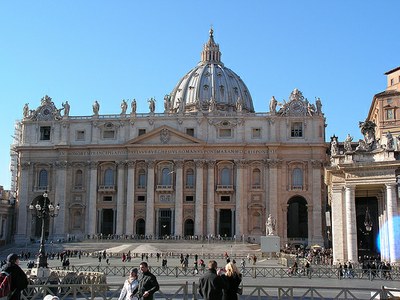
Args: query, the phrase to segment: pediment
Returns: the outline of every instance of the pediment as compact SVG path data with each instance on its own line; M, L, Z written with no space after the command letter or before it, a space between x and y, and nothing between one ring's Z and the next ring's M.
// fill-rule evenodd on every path
M168 126L164 125L149 132L135 138L127 142L128 145L147 145L145 144L152 145L175 145L180 144L184 145L191 144L203 144L204 142L194 137L176 130Z

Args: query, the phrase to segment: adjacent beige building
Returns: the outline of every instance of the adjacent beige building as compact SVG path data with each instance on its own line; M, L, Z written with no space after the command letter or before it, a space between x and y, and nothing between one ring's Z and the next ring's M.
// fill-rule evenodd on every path
M25 107L23 119L17 124L18 139L14 146L18 163L17 182L18 218L15 240L20 243L40 235L40 221L31 215L28 205L43 198L45 190L53 203L61 203L60 215L46 224L46 234L51 238L82 238L111 235L132 237L145 236L150 238L191 236L226 237L256 241L266 232L265 223L269 213L276 221L276 231L283 243L324 244L327 233L325 228L326 192L323 178L325 164L329 161L325 139L325 121L320 98L311 104L297 88L288 93L288 101L279 102L274 98L265 101L265 112L255 112L251 95L242 79L222 63L220 50L211 30L208 41L201 52L201 61L180 79L169 95L165 96L161 112L156 112L155 99L148 99L149 112L136 112L136 100L116 102L121 108L121 114L111 115L101 111L101 99L93 104L93 116L73 116L69 114L69 104L58 107L49 96L43 97L36 108Z
M361 257L379 254L381 259L394 263L400 262L400 228L398 194L400 167L399 155L400 145L400 117L398 109L400 105L400 67L385 73L387 77L387 90L374 95L369 113L365 122L360 122L360 129L365 138L357 142L351 142L351 138L347 137L343 143L338 143L337 137L332 137L331 148L331 164L326 168L325 181L328 187L328 196L332 211L332 243L335 262L356 261Z

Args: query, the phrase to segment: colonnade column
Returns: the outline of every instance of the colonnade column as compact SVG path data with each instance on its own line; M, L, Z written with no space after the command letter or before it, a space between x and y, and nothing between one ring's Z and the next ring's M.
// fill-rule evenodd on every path
M145 233L147 236L152 235L154 238L154 213L155 215L154 206L154 201L155 203L154 194L155 196L154 189L154 174L155 174L154 170L155 162L150 160L147 164L147 186L146 205L146 214Z
M122 162L122 161L117 163L117 202L116 223L116 234L118 235L122 235L123 233L124 215L124 202L125 180L125 162Z
M243 232L244 220L248 219L246 213L246 217L245 219L245 214L243 212L244 204L243 206L244 200L243 201L244 195L244 193L243 188L245 184L244 183L244 179L243 174L246 163L245 161L237 161L235 162L236 166L236 197L235 201L236 205L236 223L235 234L239 236L241 236Z
M16 243L22 244L29 240L31 227L27 228L27 225L32 223L27 221L32 219L28 212L28 206L30 205L30 201L28 204L28 190L29 192L28 185L29 171L31 168L30 162L21 162L21 172L17 195L18 199L17 206L18 204L18 210L17 208L18 216L16 222L17 230L16 234L14 238Z
M346 221L347 253L347 259L352 262L357 262L358 258L357 253L357 239L356 220L355 197L355 186L347 185L345 188L345 193L346 215Z
M207 181L208 179L207 186L207 230L206 234L215 236L215 198L214 200L215 194L215 174L214 176L216 162L214 161L208 161L207 163L208 167L207 172Z
M344 241L345 235L345 230L342 230L345 228L344 219L345 208L343 204L343 186L333 186L331 194L331 214L332 236L333 260L334 264L339 261L344 263L345 257L344 249L345 239Z
M396 245L397 241L395 239L395 228L394 219L397 214L397 204L396 191L396 187L395 183L386 183L387 215L387 221L388 235L389 249L390 263L396 263L400 261L399 255L395 255L400 253L400 249L396 249Z
M195 226L194 231L195 235L203 235L204 233L204 226L203 222L204 218L204 209L203 204L204 206L203 193L203 173L204 161L198 160L199 161L195 161L196 167L196 193L195 198L196 196L195 205Z
M66 225L66 218L71 220L71 216L69 213L69 209L65 206L66 200L66 182L67 178L66 174L67 170L67 161L61 161L56 163L55 167L56 169L56 177L57 179L55 188L54 199L52 202L56 204L60 203L60 212L57 218L57 225L54 229L54 222L49 229L51 229L50 234L53 235L58 235L62 236L69 231ZM50 222L55 220L50 220Z
M133 235L133 230L135 215L134 211L135 195L135 188L136 184L135 179L135 162L130 160L127 164L128 168L127 177L127 198L126 196L127 202L126 206L125 227L125 233L128 235Z
M97 197L97 171L98 163L96 162L90 162L89 165L89 170L90 176L89 181L89 191L87 211L86 225L87 231L89 235L93 235L96 233L97 217L97 207L96 203Z
M278 215L278 211L277 204L279 203L278 198L278 167L280 163L280 161L276 160L268 160L269 168L270 166L269 179L269 212L271 215L275 220L279 220ZM276 224L276 231L279 236L282 236L284 228L281 228L282 223L278 221L279 223ZM267 213L268 215L268 210Z
M175 223L174 228L175 226L175 231L174 235L178 236L182 236L183 234L183 161L177 161L175 162L176 168L176 180L175 209Z

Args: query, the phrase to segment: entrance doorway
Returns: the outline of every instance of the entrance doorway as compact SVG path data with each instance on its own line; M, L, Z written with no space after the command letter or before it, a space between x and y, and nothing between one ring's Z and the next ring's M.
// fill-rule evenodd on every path
M293 239L297 239L301 240L308 239L308 217L307 204L306 200L302 197L294 197L288 201L287 224L287 237Z
M136 223L136 234L140 236L144 236L145 234L145 223L144 219L138 219Z
M376 242L379 229L378 216L378 203L376 197L357 197L356 200L357 238L358 252L358 256L363 258L366 256L370 257L375 256L379 253L378 246ZM370 226L366 226L368 222Z
M184 228L184 235L187 236L193 236L194 234L194 221L192 219L188 219L185 221Z
M162 237L171 235L171 230L172 218L172 214L170 209L160 209L159 212L159 236Z
M114 213L113 209L104 209L102 210L101 223L101 233L104 235L114 234Z
M221 209L219 213L219 234L223 237L232 237L233 235L232 213L233 212L229 209Z

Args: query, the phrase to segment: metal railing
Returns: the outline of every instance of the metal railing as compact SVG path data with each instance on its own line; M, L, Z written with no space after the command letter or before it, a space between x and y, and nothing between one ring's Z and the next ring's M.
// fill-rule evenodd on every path
M353 299L392 299L399 296L400 290L396 289L382 287L378 289L374 288L324 287L309 287L265 285L260 286L254 285L243 285L243 293L238 299L260 300L265 299ZM61 300L68 299L85 299L89 300L98 299L109 300L118 299L123 284L50 284L48 285L30 285L22 292L21 300L31 300L42 299L45 295L50 294L57 295ZM155 295L155 299L161 299L170 300L177 299L194 300L201 299L198 293L198 285L194 282L186 282L182 284L161 284L160 289Z

